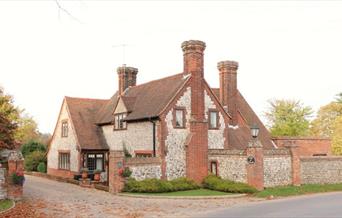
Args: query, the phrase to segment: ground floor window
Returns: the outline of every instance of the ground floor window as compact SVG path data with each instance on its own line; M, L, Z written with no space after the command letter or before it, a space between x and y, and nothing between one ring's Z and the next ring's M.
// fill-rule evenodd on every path
M70 153L64 153L60 152L59 155L59 161L58 163L59 169L69 170L70 168Z
M86 161L87 165L86 167L90 170L99 170L103 171L104 169L104 154L102 153L88 153L86 156Z
M211 161L210 164L210 169L211 173L217 176L218 176L217 161Z

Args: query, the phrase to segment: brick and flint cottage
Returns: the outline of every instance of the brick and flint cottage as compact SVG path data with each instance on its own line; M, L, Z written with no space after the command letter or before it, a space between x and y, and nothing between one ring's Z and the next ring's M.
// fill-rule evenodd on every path
M181 47L184 55L183 72L160 79L141 84L137 84L138 69L132 67L124 66L118 68L118 90L110 99L106 100L65 97L63 101L58 119L48 153L48 174L65 177L72 177L79 172L82 167L86 167L90 170L98 169L102 171L102 180L109 180L109 185L115 185L115 169L124 166L129 166L132 171L132 177L137 179L152 178L172 179L180 177L187 177L199 182L211 171L225 178L237 181L247 182L258 187L256 180L265 180L266 185L292 183L292 162L287 153L281 149L283 153L274 150L279 150L272 140L268 131L237 88L237 77L238 63L234 61L222 61L217 64L218 72L210 72L210 76L216 75L220 82L220 88L210 88L204 77L204 52L206 45L201 41L190 40L182 43ZM265 157L272 152L282 159L282 169L264 175L263 170L267 171L267 167L274 167L272 163ZM258 139L263 148L248 148L251 139L250 126L256 124L260 130ZM254 155L258 163L253 166L246 166L246 155ZM278 172L280 176L277 181L272 181L268 183L267 176L271 177ZM257 174L252 170L260 170Z

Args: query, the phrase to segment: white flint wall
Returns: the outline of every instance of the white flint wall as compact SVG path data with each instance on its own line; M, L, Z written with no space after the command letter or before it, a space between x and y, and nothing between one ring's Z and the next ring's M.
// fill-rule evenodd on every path
M168 131L168 135L165 144L167 152L166 159L166 175L168 180L175 179L175 178L184 177L186 174L186 164L185 143L186 139L190 132L189 128L189 124L191 112L191 89L189 86L184 93L179 99L176 104L176 106L181 107L185 107L186 111L186 129L175 129L172 122L173 118L173 108L168 112L166 118L166 122Z

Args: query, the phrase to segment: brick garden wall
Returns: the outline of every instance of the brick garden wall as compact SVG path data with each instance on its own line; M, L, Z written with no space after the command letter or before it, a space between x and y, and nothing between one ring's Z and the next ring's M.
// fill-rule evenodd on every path
M324 155L330 156L331 154L331 140L326 138L306 137L278 137L273 139L277 146L281 148L285 147L290 143L294 144L298 146L299 155L302 156Z
M300 169L302 184L325 184L342 183L342 157L301 157L301 167Z

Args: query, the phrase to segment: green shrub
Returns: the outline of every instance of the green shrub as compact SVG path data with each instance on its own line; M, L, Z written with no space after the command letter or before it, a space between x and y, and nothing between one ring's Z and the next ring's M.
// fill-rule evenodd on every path
M37 167L37 171L42 173L46 173L46 164L44 162L40 162Z
M200 187L197 183L192 180L185 178L180 178L172 180L170 182L173 187L174 191L181 191L188 190L199 189Z
M122 172L122 176L126 178L130 177L132 173L132 171L128 168L130 167L125 167L123 171Z
M35 141L29 141L29 142L21 146L21 151L24 157L26 158L26 156L35 151L47 152L46 151L46 145L40 143Z
M225 192L236 193L254 193L258 191L255 188L248 185L244 183L239 182L235 182L223 179L214 175L210 175L206 177L203 182L203 186L208 189Z
M136 181L135 179L131 178L125 183L124 190L126 192L151 193L159 193L166 192L179 191L197 189L200 187L193 181L185 178L181 178L169 181L157 179L147 179L140 181Z
M25 170L28 171L37 171L38 164L42 162L46 163L46 157L45 152L39 151L34 151L26 156L25 161Z

